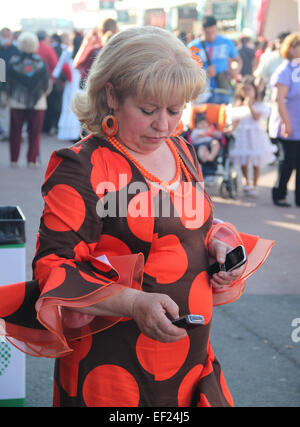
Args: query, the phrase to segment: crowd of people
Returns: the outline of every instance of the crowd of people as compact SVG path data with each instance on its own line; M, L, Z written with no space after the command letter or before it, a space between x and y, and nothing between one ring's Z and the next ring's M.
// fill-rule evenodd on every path
M218 33L218 21L212 16L205 16L202 23L202 31L198 38L191 33L175 32L176 36L189 48L194 50L201 61L208 79L205 90L194 103L221 104L245 107L242 114L224 131L234 139L231 157L242 170L244 194L251 197L259 195L259 177L261 168L267 164L276 164L278 168L278 178L272 191L272 200L276 206L289 207L287 199L287 186L293 170L297 169L295 204L300 205L300 143L298 106L300 93L297 70L299 60L298 35L281 32L275 40L268 41L261 36L256 40L243 33L237 42ZM0 136L2 140L9 140L11 165L17 167L24 124L26 122L29 143L27 155L28 167L34 167L38 164L41 133L56 135L58 139L75 142L81 138L81 124L70 108L75 93L82 90L92 64L98 53L112 36L119 31L117 21L108 18L102 25L85 35L78 31L63 35L54 34L49 37L45 31L15 33L4 27L0 33L0 58L4 59L7 67L6 80L0 87ZM218 144L214 137L213 154L208 143L202 143L203 164L214 159ZM252 180L248 170L253 167ZM191 128L192 139L197 133ZM200 146L197 136L194 145Z
M118 31L118 26L116 21L112 19L106 19L101 26L86 34L80 31L73 31L69 33L48 35L43 29L35 33L26 31L13 33L9 28L3 28L0 33L0 58L4 59L6 66L5 81L0 84L0 138L5 141L9 139L11 167L17 167L22 137L22 132L25 122L28 135L28 146L27 159L29 167L36 167L39 160L39 150L41 134L56 135L59 140L71 141L75 142L80 139L81 124L71 110L70 106L75 93L81 89L91 66L98 53L112 35Z
M219 34L216 19L212 16L206 16L203 21L203 30L200 36L186 45L191 49L196 49L196 53L200 58L206 71L208 79L206 90L198 99L198 103L231 104L235 107L232 123L225 131L229 135L233 136L234 142L229 154L235 163L240 166L244 182L243 190L246 196L257 196L259 191L259 179L261 168L268 164L277 164L277 180L272 190L272 198L274 205L282 207L292 206L287 200L287 186L293 172L296 168L296 176L295 205L300 207L300 117L299 113L300 89L299 77L300 43L298 33L281 32L276 39L268 42L263 37L256 41L244 34L235 42ZM252 181L249 172L249 167L253 167Z

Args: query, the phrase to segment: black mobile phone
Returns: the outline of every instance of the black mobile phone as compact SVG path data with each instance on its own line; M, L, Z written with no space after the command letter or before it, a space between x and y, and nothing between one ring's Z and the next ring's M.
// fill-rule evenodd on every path
M183 316L173 320L172 323L176 326L183 328L189 328L197 326L202 325L205 323L205 319L204 316L200 315L191 314Z
M227 253L225 262L224 264L220 264L216 262L208 267L207 271L211 278L215 273L217 273L220 271L224 271L229 272L243 265L247 260L247 255L245 249L243 245L239 245L234 249L228 253Z

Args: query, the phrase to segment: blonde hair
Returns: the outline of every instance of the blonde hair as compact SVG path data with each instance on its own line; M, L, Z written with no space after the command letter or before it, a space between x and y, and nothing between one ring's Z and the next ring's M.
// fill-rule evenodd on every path
M97 135L103 135L101 124L103 119L109 112L107 101L105 85L109 81L114 89L118 101L121 105L127 96L131 96L140 101L144 101L148 99L155 100L164 106L175 93L179 103L183 104L197 98L204 89L206 84L206 74L196 61L192 58L192 54L176 36L166 30L155 27L148 26L146 27L134 27L123 31L113 36L101 50L92 66L83 91L76 94L73 102L72 109L85 129Z
M286 59L290 60L294 59L291 53L290 49L300 45L300 33L294 33L289 35L284 39L284 40L281 46L280 51L281 56Z
M17 42L18 46L18 47L21 52L28 53L35 53L38 49L39 45L39 41L37 36L33 33L29 32L24 32L19 35Z

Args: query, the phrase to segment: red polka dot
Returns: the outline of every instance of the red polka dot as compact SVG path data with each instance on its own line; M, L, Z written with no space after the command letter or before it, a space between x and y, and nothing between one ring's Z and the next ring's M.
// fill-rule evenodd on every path
M35 277L38 279L40 288L42 290L48 278L52 271L55 267L59 267L62 263L67 264L75 268L77 266L76 265L73 260L68 260L61 258L54 254L51 254L44 257L43 257L36 262L34 273L35 273Z
M82 241L81 241L74 247L75 259L77 261L81 261L86 260L87 257L94 253L97 243L95 243L87 244L86 242Z
M79 154L80 150L81 152L82 146L80 145L78 146L74 147L76 146L71 147L71 150L75 152L77 154Z
M131 251L127 245L121 240L116 237L105 234L102 234L100 238L99 242L95 251L95 255L93 256L97 257L101 255L112 256L127 255L131 254Z
M158 283L164 283L162 284L172 283L180 279L186 271L188 266L188 260L187 255L177 236L173 235L169 235L158 238L157 233L153 237L153 241L150 253L144 268L145 273L155 278Z
M154 215L155 215L153 202L150 191L142 192L133 197L128 206L127 217L128 226L133 234L140 239L147 242L152 242L154 223Z
M56 288L60 286L65 280L66 276L66 272L64 268L58 267L53 269L49 278L46 283L45 288L44 286L43 293L45 293L51 291Z
M5 317L10 315L14 313L22 304L24 300L25 294L25 282L20 282L10 285L0 286L0 298L1 302L0 309L0 317Z
M98 274L99 278L96 278L89 275L81 271L79 271L79 273L84 280L89 282L99 284L97 285L101 286L101 280L102 282L104 281L106 285L109 281L108 280L102 277L101 278Z
M84 359L89 352L91 348L92 342L92 337L91 335L84 338L79 341L70 341L68 345L74 351L67 356L60 358L60 382L63 389L67 392L69 396L74 397L77 395L78 372L79 366L80 361Z
M102 198L106 190L109 192L113 191L116 192L128 185L132 178L132 173L131 168L128 162L121 154L113 152L106 148L100 147L94 151L91 157L91 164L94 166L91 173L91 184L98 197Z
M183 379L179 387L178 392L178 406L181 407L187 407L191 405L191 401L197 385L199 383L203 367L200 363L191 369Z
M49 161L45 175L45 182L47 181L57 168L61 163L62 162L62 158L57 156L55 152L51 155L51 157Z
M197 407L211 407L211 406L206 396L204 395L206 394L200 393L199 402L197 403Z
M176 192L171 194L172 200L178 215L182 223L186 228L191 229L195 229L199 228L206 222L210 215L211 209L209 204L207 200L202 193L197 188L192 186L192 183L183 183L179 189ZM178 195L178 193L183 195L184 197Z
M179 371L185 360L189 351L190 343L188 336L178 341L170 343L162 343L147 337L143 334L140 334L136 346L136 351L139 362L145 370L154 376L156 381L161 381L169 379Z
M83 386L83 397L86 405L89 407L97 406L98 407L138 407L140 395L138 385L134 377L126 370L120 366L110 365L101 365L92 370L86 377Z
M44 224L50 229L54 231L62 232L71 230L78 231L84 221L86 212L84 200L81 196L75 189L68 185L62 184L58 184L52 188L44 198L46 203L43 215Z
M194 280L191 286L188 300L190 313L203 315L205 319L205 324L208 324L211 320L212 317L213 307L212 290L209 284L209 278L206 272L201 272Z

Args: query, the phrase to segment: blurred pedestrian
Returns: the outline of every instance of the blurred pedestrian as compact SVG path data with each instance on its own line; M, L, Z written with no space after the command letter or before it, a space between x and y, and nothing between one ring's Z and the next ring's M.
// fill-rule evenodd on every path
M0 59L4 60L6 67L11 58L15 55L19 53L18 49L13 42L14 42L13 32L8 28L4 27L0 32ZM0 82L0 136L1 140L7 140L9 132L9 108L7 103L6 84L5 82Z
M67 140L77 142L80 138L80 132L81 126L79 121L70 108L72 100L76 92L78 92L80 88L80 82L81 76L79 70L76 69L73 64L73 60L77 53L83 38L80 34L75 34L72 45L68 49L64 49L60 57L57 65L53 72L53 76L56 80L63 79L65 80L65 85L63 90L62 107L58 123L58 134L57 136L59 140Z
M49 38L47 34L44 30L37 31L37 35L39 42L37 53L44 61L45 62L48 69L50 75L52 75L54 69L57 63L58 59L57 55L54 49L50 44Z
M258 65L254 72L254 75L256 79L256 84L261 92L265 87L265 101L272 103L271 102L271 86L270 84L271 78L276 69L282 64L283 58L280 53L280 49L284 39L291 33L287 32L281 32L278 36L274 43L274 49L272 50L267 49L264 54L262 54L259 60Z
M55 33L51 35L50 42L52 47L55 51L57 55L57 57L58 59L61 55L63 51L63 50L66 46L63 45L62 40L60 35L56 33Z
M253 76L249 75L244 77L241 83L237 86L235 94L235 105L238 107L246 107L241 109L243 115L241 119L237 121L234 134L235 138L234 146L230 152L230 156L234 159L235 163L239 164L246 184L243 188L245 195L257 197L258 193L258 183L261 167L271 163L275 160L274 153L277 149L271 142L266 131L263 127L261 121L263 119L267 121L270 111L268 107L261 101L259 91L255 85ZM253 169L253 185L252 187L248 170L251 165Z
M47 109L45 113L44 121L43 126L43 132L50 134L52 130L56 130L56 128L61 108L62 97L62 93L59 86L58 87L56 83L53 79L53 88L49 95L47 99ZM47 65L50 76L51 76L58 61L58 57L55 49L51 46L49 37L45 31L41 30L37 32L37 34L39 41L39 47L37 52L42 58Z
M109 19L104 20L101 27L97 27L93 29L90 33L86 35L78 52L74 59L74 66L80 71L81 75L81 87L83 87L86 79L88 75L90 69L97 55L103 46L102 38L106 39L117 33L119 30L117 23L117 21L111 18L107 18Z
M240 71L241 76L252 75L255 62L255 51L253 47L249 46L250 38L244 35L240 38L241 45L238 49L239 56L241 57L242 61L242 67Z
M7 89L9 98L10 112L11 116L9 137L10 145L10 157L12 166L16 166L19 158L22 134L22 128L25 121L27 122L28 141L29 145L27 155L28 166L31 167L35 166L40 142L40 136L42 128L44 116L44 112L47 107L46 97L51 85L51 81L47 67L45 63L40 56L36 54L39 45L37 36L33 33L23 32L18 39L19 54L14 56L10 61L8 65L7 76Z
M278 138L279 156L277 181L272 191L272 198L275 205L283 207L287 207L292 206L286 201L287 191L287 186L294 168L296 171L296 178L295 201L296 205L300 207L300 74L299 70L300 58L300 33L294 33L286 37L281 47L281 54L284 59L284 61L277 69L272 77L271 84L273 88L273 95L274 103L269 125L269 132L271 137Z
M208 89L206 92L206 99L202 98L203 102L219 104L229 104L232 93L232 88L230 83L231 79L239 74L242 64L242 63L235 45L232 40L219 34L217 28L217 20L212 16L205 16L202 23L204 38L199 38L191 42L188 47L198 49L197 55L199 56L204 65L209 81ZM237 63L238 65L235 69L233 63Z

